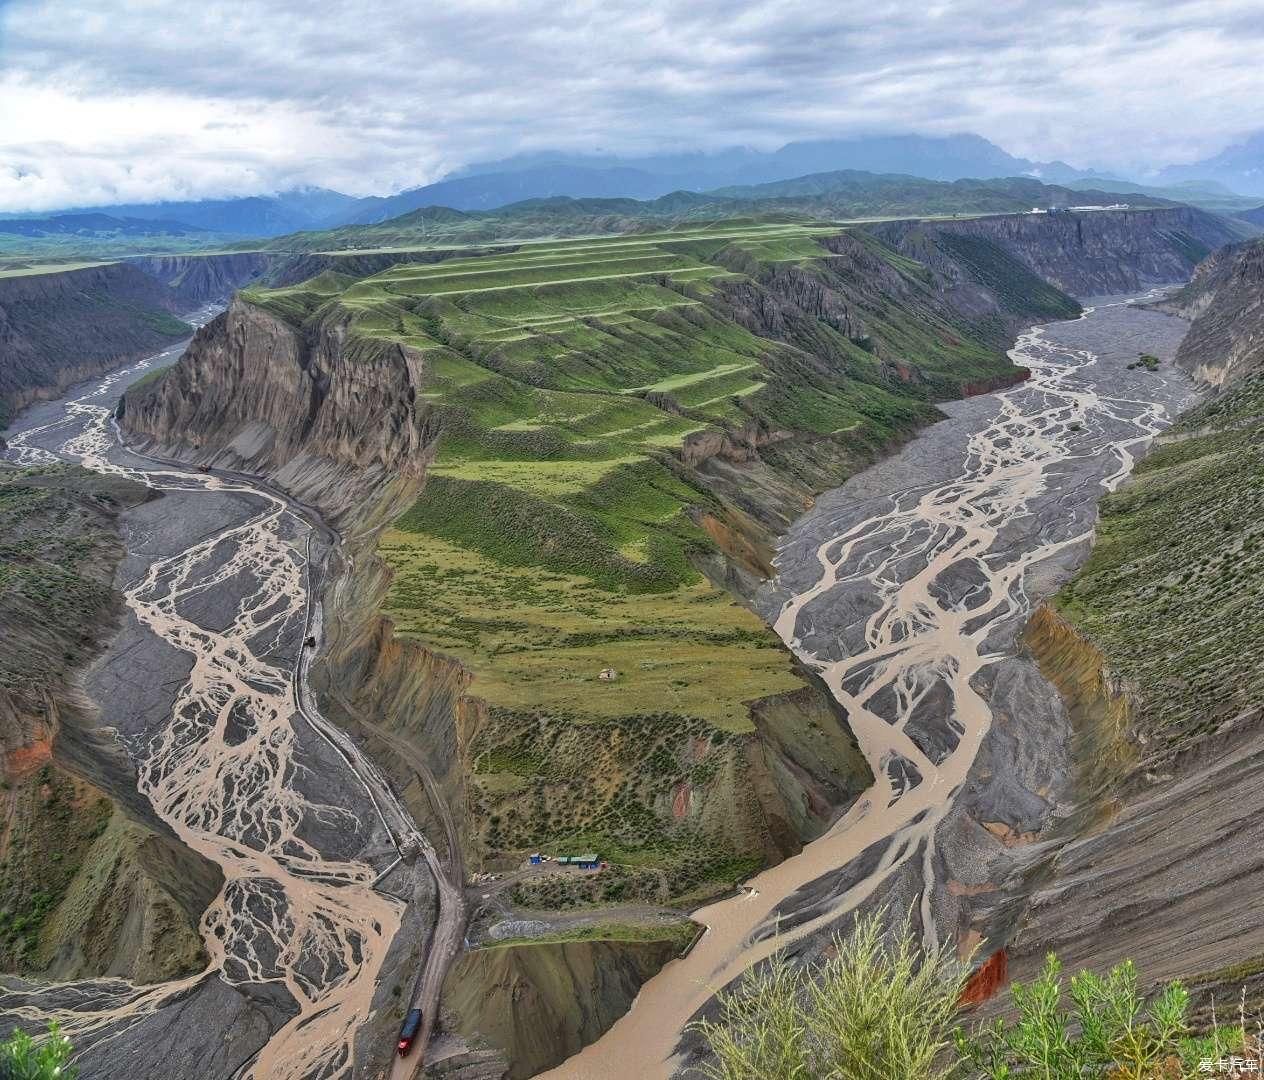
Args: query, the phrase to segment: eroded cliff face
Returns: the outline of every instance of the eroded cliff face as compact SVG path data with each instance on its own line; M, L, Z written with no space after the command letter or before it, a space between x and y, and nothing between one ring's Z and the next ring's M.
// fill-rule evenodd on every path
M1233 716L1181 746L1168 744L1161 720L1162 700L1138 701L1110 675L1102 651L1073 628L1043 608L1028 629L1027 640L1043 671L1063 694L1073 723L1077 789L1073 814L1046 836L1022 871L1032 883L1018 934L1007 950L1010 976L1029 979L1053 950L1069 971L1087 966L1100 971L1131 958L1148 984L1179 977L1195 992L1196 1004L1205 1009L1214 997L1223 1009L1237 1000L1245 985L1253 1009L1264 991L1257 962L1264 953L1264 934L1254 899L1264 882L1258 856L1261 833L1256 792L1264 765L1264 740L1258 732L1259 711Z
M206 255L158 255L131 259L127 262L166 286L174 300L188 310L209 302L227 301L238 289L259 278L279 261L277 256L261 253L244 252Z
M1024 642L1038 659L1042 674L1057 688L1068 708L1075 739L1073 750L1080 790L1090 801L1106 790L1118 791L1137 763L1141 750L1134 724L1139 695L1135 687L1111 673L1105 656L1049 604L1042 604L1034 611L1024 632Z
M471 677L458 664L395 638L379 611L390 575L375 553L377 530L404 510L420 491L439 429L420 391L424 365L417 352L389 343L347 342L346 321L337 315L306 332L239 298L197 334L182 360L161 381L128 393L120 404L121 423L142 448L160 455L260 475L319 512L345 533L327 600L324 652L311 677L333 717L376 747L376 755L409 793L409 802L421 822L435 815L414 775L418 765L430 771L456 806L463 805L462 737L477 716L477 704L463 695ZM393 740L407 743L409 752L402 761Z
M197 335L183 360L162 380L125 396L121 423L147 451L262 474L351 532L343 575L332 595L329 646L314 678L341 720L380 746L382 761L395 760L405 782L418 761L400 761L391 744L404 741L458 806L464 805L464 775L486 711L468 691L472 676L457 663L411 642L398 641L378 613L390 581L384 565L373 556L372 529L397 515L421 487L439 428L424 399L421 356L400 345L355 341L347 348L345 323L333 317L309 334L240 299ZM779 860L816 835L864 787L868 770L824 689L807 685L801 692L760 700L752 708L759 732L718 751L706 772L719 775L699 788L675 795L684 816ZM710 456L685 449L686 464L698 465ZM434 817L423 797L413 803L421 818ZM748 787L738 777L748 770L760 780ZM832 727L839 740L809 737Z
M1034 274L1073 295L1082 297L1134 293L1154 285L1185 281L1197 263L1216 248L1238 239L1233 229L1216 216L1193 208L996 216L949 221L884 223L870 227L877 236L912 254L928 243L949 248L962 237L991 240Z
M393 502L390 491L415 492L423 477L429 449L437 433L428 407L418 395L422 373L420 355L401 345L347 337L347 317L336 313L306 332L241 299L235 299L226 312L198 331L180 363L163 379L125 397L119 411L124 425L149 452L266 475L299 500L313 504L335 522L362 506Z
M442 400L454 377L492 388L465 408L508 410L494 425L496 440L542 438L550 424L506 423L520 398L530 394L490 375L509 368L513 357L459 337L459 312L450 301L407 300L407 274L387 275L381 286L405 297L372 336L355 331L353 315L337 298L349 286L341 276L323 275L305 292L277 294L268 308L242 297L198 335L183 360L164 379L127 394L121 425L150 452L264 475L311 506L319 507L348 537L335 582L326 592L326 646L312 678L329 713L373 750L439 847L450 827L437 802L453 809L451 832L469 871L506 868L522 836L509 835L509 822L597 821L630 844L690 846L668 869L621 864L584 880L523 882L511 899L529 908L568 907L583 902L690 903L820 835L872 779L844 717L828 692L805 671L774 682L795 687L742 700L746 723L716 728L657 703L628 714L586 716L581 722L565 710L487 704L479 697L479 676L444 654L394 635L380 612L392 585L378 556L376 527L396 518L423 489L438 439L471 437L469 412L430 404ZM1024 376L1005 362L1003 347L1020 322L1076 312L1079 306L1024 270L1020 284L1004 295L979 274L978 267L942 253L940 268L911 273L908 262L861 235L830 237L824 258L764 264L745 250L716 257L742 277L724 275L670 315L673 326L704 326L712 333L716 316L769 340L753 345L779 394L762 410L735 397L734 416L724 426L708 423L663 452L668 474L656 486L686 480L696 496L691 518L715 545L695 554L709 578L741 597L769 568L772 542L813 496L937 415L932 403ZM621 991L589 978L587 991L569 990L557 1029L547 1035L554 1054L593 1039L630 1001L646 972L613 943L598 960L621 973ZM812 434L794 427L798 415L810 419L813 395L851 377L871 387L888 434L877 438L860 425ZM535 1061L545 1051L530 1031L505 1030L511 1061ZM539 994L544 1001L548 973L529 965L514 970L515 994ZM650 404L669 417L698 418L669 388ZM497 617L481 592L461 625L476 628ZM463 983L475 997L503 974L478 969ZM1000 265L1019 265L989 240L980 245ZM425 612L425 573L407 584ZM760 633L757 625L724 631L739 640ZM567 702L571 713L583 708L582 688ZM401 343L409 330L423 342L417 349Z
M164 285L135 267L123 263L57 273L0 277L0 428L14 413L33 402L56 397L73 384L164 348L186 336L190 328L171 314L184 309Z
M404 793L411 809L442 852L448 844L448 820L435 801L449 808L458 853L472 873L484 864L486 822L468 785L489 713L471 672L451 658L395 636L381 610L391 577L375 552L378 528L398 515L420 491L441 428L426 401L425 360L402 345L354 337L336 311L300 328L238 297L225 314L199 332L183 359L163 379L128 393L120 409L122 426L148 452L260 474L335 521L346 538L332 584L326 591L325 647L311 677L327 713L362 740ZM722 747L685 737L672 753L698 758L693 782L661 795L663 818L754 854L755 863L781 859L824 830L869 781L868 768L828 693L810 682L797 692L768 696L751 704L754 732L729 738ZM580 1025L588 1042L619 1014L647 974L621 954L623 946L613 942L603 954L627 991L611 995L590 980L571 992L562 1028ZM577 727L575 737L596 739L587 756L593 763L614 746L600 724ZM521 1049L526 1061L539 1050L534 1035ZM638 763L645 749L632 740L625 745ZM750 524L749 534L767 537L766 530ZM662 886L655 882L651 901L660 898ZM519 973L529 983L534 968Z
M1193 321L1177 357L1177 363L1198 381L1214 387L1230 385L1264 368L1264 240L1231 246L1216 251L1199 265L1191 283L1158 306Z
M1007 957L1014 978L1029 978L1048 951L1056 951L1066 967L1106 967L1131 958L1146 981L1182 978L1205 1010L1214 996L1222 1010L1245 993L1252 1012L1264 996L1264 931L1254 898L1264 885L1258 788L1264 773L1264 671L1257 661L1264 647L1255 613L1264 591L1264 474L1259 434L1264 423L1264 373L1231 382L1178 421L1137 468L1130 482L1102 502L1097 544L1083 570L1030 621L1025 638L1043 672L1064 696L1071 726L1074 775L1060 819L1020 858L1010 883L1021 897L998 916L1019 928ZM1248 289L1230 252L1203 273L1229 290L1229 297L1185 297L1202 319L1223 301L1241 310ZM1202 337L1184 354L1199 367L1218 370L1231 380L1241 334L1230 324L1222 337Z

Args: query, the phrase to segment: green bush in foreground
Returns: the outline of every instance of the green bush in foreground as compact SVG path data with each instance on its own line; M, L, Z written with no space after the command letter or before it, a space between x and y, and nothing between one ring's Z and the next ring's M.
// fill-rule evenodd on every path
M833 956L810 968L798 967L780 954L721 996L718 1019L697 1024L713 1055L698 1068L710 1080L885 1080L898 1077L939 1080L1173 1080L1207 1074L1198 1065L1244 1052L1244 1028L1218 1029L1201 1038L1191 1037L1187 1022L1189 994L1179 982L1170 983L1149 1000L1142 994L1134 964L1125 961L1105 976L1082 970L1064 985L1059 961L1052 954L1036 980L1010 988L1017 1018L966 1029L958 1025L958 1007L968 970L949 953L922 951L907 922L886 938L880 914L859 918L850 934L834 938Z
M15 1030L0 1046L0 1077L4 1080L75 1080L79 1071L69 1064L73 1049L69 1039L63 1035L57 1023L50 1023L46 1038L38 1043L23 1030Z
M1028 984L1014 984L1012 994L1019 1019L1010 1025L998 1020L969 1034L959 1029L955 1034L955 1045L967 1076L999 1080L1035 1076L1045 1080L1079 1080L1083 1077L1108 1077L1112 1080L1155 1080L1196 1074L1189 1057L1206 1047L1196 1046L1187 1038L1188 991L1178 982L1170 983L1147 1005L1131 960L1117 965L1105 978L1087 969L1072 976L1069 982L1069 1009L1063 1005L1063 983L1059 961L1051 953L1040 976Z
M808 972L778 954L769 964L746 975L735 990L722 996L719 1020L698 1023L715 1057L701 1068L710 1080L890 1080L895 1077L946 1078L957 1073L936 1063L951 1046L953 1022L968 970L950 953L924 953L906 922L887 944L878 915L860 917L849 935L835 937L833 955Z

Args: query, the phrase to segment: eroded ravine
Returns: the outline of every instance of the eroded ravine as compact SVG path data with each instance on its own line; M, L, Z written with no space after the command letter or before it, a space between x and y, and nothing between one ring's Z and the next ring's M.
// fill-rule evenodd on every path
M135 377L144 364L107 377L61 407L60 416L10 435L10 455L25 465L71 459L98 471L120 473L170 493L229 497L249 511L172 553L152 558L124 595L138 622L187 659L187 677L177 683L167 716L120 733L137 771L139 788L159 816L188 846L223 868L225 883L200 925L210 959L207 971L177 982L141 987L110 978L35 988L0 1004L6 1012L36 1024L56 1018L78 1045L99 1056L103 1046L168 1008L175 1010L207 978L276 996L287 1018L241 1068L239 1075L266 1079L350 1076L356 1033L368 1020L378 972L401 921L402 902L373 888L375 876L397 854L396 841L417 829L379 774L347 738L296 697L296 666L313 620L309 558L314 526L281 496L248 482L154 465L119 448L109 414L120 382Z
M829 929L868 900L881 896L897 875L913 875L924 936L932 946L945 934L936 910L936 833L962 791L993 719L980 675L1010 654L1015 633L1031 610L1028 582L1039 566L1084 548L1096 498L1125 479L1137 453L1168 421L1169 412L1189 394L1179 375L1130 373L1118 359L1106 372L1093 350L1051 340L1049 329L1037 328L1023 335L1010 355L1033 370L1031 380L992 398L959 450L960 465L941 479L866 499L843 499L812 513L792 531L777 560L778 577L764 598L767 616L796 654L818 671L844 708L876 778L870 790L823 836L798 855L758 875L739 896L708 906L693 915L709 929L688 958L669 965L643 988L632 1010L602 1038L546 1076L590 1080L670 1075L682 1030L717 990L772 952ZM1083 322L1117 317L1117 304L1087 310Z

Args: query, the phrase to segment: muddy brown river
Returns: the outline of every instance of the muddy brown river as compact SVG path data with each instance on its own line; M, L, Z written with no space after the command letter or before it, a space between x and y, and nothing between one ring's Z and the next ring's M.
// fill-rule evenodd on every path
M762 612L796 654L816 669L843 707L876 779L870 788L824 835L795 856L753 878L741 892L693 914L708 930L688 958L671 963L644 986L633 1007L604 1037L546 1075L551 1080L669 1077L682 1066L681 1033L717 991L778 949L807 954L865 904L912 911L927 945L948 944L957 907L947 879L982 859L959 824L964 793L999 818L1058 812L1056 806L1037 807L1045 784L1014 784L998 765L1022 779L1031 769L1021 762L1021 744L990 748L983 777L972 776L1002 698L1007 715L1053 715L1053 692L1018 654L1017 635L1032 608L1085 557L1097 499L1123 482L1137 457L1191 395L1191 384L1170 365L1185 323L1109 299L1087 310L1082 320L1033 329L1022 336L1010 356L1032 370L1032 379L1005 392L944 406L949 416L902 451L821 498L784 540L775 563L778 573L759 600ZM1129 366L1145 351L1165 360L1158 372Z
M890 458L821 497L784 540L758 607L790 647L817 671L846 712L876 779L868 791L803 853L758 875L738 894L694 913L708 931L688 957L665 966L607 1035L547 1075L568 1080L667 1077L682 1068L682 1032L719 989L780 948L808 956L857 910L878 905L913 911L927 945L956 943L961 885L999 873L980 820L1021 833L1058 813L1055 780L1067 762L1056 697L1018 648L1017 637L1033 605L1063 581L1087 551L1097 499L1123 482L1138 455L1192 393L1170 362L1185 324L1116 300L1099 302L1080 320L1029 330L1011 353L1033 376L1009 391L943 406L949 417ZM375 889L377 875L399 862L398 839L416 828L372 764L311 705L304 683L305 637L320 626L317 573L332 539L286 499L247 478L199 474L134 456L119 445L109 417L120 390L162 356L29 411L8 435L11 458L28 464L63 459L129 475L166 493L128 516L128 555L118 573L131 617L89 676L87 687L135 765L137 786L162 824L224 871L224 887L201 921L210 961L206 970L179 982L140 987L113 978L47 985L11 982L0 997L0 1010L27 1023L57 1018L76 1042L85 1080L98 1076L321 1078L364 1074L357 1037L373 1014L380 973L412 888ZM1128 366L1142 351L1164 358L1158 372Z
M375 878L399 859L399 840L417 827L371 762L311 705L304 683L307 638L321 626L312 566L325 556L333 538L284 497L246 479L160 465L120 446L110 413L122 389L149 368L174 359L174 350L83 386L66 399L30 410L9 435L9 458L30 466L68 460L98 471L126 475L165 494L126 518L127 556L118 574L130 617L122 633L88 675L88 688L134 764L137 787L161 823L223 872L224 885L200 922L209 962L205 970L175 982L140 987L119 979L11 986L0 997L0 1010L30 1026L56 1019L81 1051L77 1062L86 1080L99 1076L236 1077L270 1080L345 1077L355 1073L356 1039L370 1018L380 968L401 924L404 900L375 888Z

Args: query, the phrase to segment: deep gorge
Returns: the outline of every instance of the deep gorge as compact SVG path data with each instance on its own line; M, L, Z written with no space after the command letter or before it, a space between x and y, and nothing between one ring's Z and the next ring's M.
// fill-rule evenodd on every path
M656 873L622 873L622 897L684 911L758 869L794 855L846 812L873 778L840 709L814 672L791 665L780 645L748 609L779 538L819 493L896 450L941 415L935 404L1022 381L1003 353L1020 326L1077 313L1079 305L1045 278L1070 288L1178 281L1219 237L1213 219L1175 210L1170 217L1102 222L1099 243L1124 246L1114 276L1076 267L1080 252L1056 219L1044 235L989 222L849 230L809 241L687 240L667 249L681 264L646 276L646 290L624 300L625 322L611 318L612 285L588 285L598 306L566 327L489 337L470 321L475 313L416 275L444 273L448 258L399 271L339 262L306 282L247 291L200 333L172 372L125 397L120 423L144 449L184 461L260 474L324 514L344 534L344 561L324 596L330 614L326 647L312 679L328 711L385 765L422 826L438 822L391 740L417 747L454 807L466 869L507 870L515 853L572 837L635 853L656 829L672 838ZM598 708L586 717L558 708L551 682L578 663L581 686L639 619L650 649L670 648L677 609L662 606L682 589L701 618L679 624L715 650L710 663L757 663L765 691L708 716ZM512 684L496 683L477 642L495 629L409 615L412 594L444 607L495 598L468 586L492 567L516 590L559 577L550 605L584 581L622 621L569 628L565 637L520 628L549 664L537 692L525 666ZM727 352L665 370L659 335ZM451 531L451 509L463 503L502 525L500 536ZM624 982L619 1008L594 1000L579 1043L595 1039L636 991ZM589 544L600 561L567 566L547 540L551 532ZM546 489L519 486L520 462L568 463ZM382 1021L364 1042L371 1061L395 1019L387 979L378 987ZM562 290L522 261L508 268L551 305ZM598 783L550 771L552 762L600 762ZM508 548L501 538L543 521L542 539ZM497 1033L489 1046L518 1061L517 1035ZM651 653L628 652L620 672L634 680ZM655 964L634 963L634 984L670 954L650 947ZM511 809L521 822L516 832L488 828ZM617 445L620 465L601 468L603 446ZM534 739L549 747L544 764L523 749ZM651 695L674 692L647 667ZM529 1057L542 1068L561 1058L538 1048ZM478 1049L478 1022L457 1024ZM513 664L513 651L496 644L490 654ZM564 911L579 897L547 897ZM407 949L388 963L402 975ZM701 857L707 878L688 876ZM495 1076L495 1055L477 1062Z

